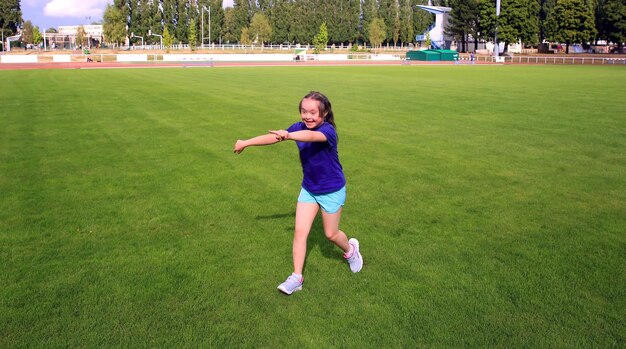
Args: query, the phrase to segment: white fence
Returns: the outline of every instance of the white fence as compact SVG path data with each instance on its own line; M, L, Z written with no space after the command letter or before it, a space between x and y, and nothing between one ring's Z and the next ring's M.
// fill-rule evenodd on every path
M613 58L609 57L575 57L553 56L499 56L500 61L504 63L515 64L545 64L568 65L599 65L622 64L626 64L626 58L618 57ZM495 62L496 57L490 56L476 56L476 62ZM467 56L463 56L461 60L467 60Z

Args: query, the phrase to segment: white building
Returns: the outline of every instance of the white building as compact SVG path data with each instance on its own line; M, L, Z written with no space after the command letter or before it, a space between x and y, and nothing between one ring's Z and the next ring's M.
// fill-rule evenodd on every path
M44 37L46 41L46 45L51 48L60 48L71 49L76 48L76 37L79 25L74 26L59 26L56 33L45 33ZM83 25L87 39L86 47L93 47L98 45L103 42L103 25Z

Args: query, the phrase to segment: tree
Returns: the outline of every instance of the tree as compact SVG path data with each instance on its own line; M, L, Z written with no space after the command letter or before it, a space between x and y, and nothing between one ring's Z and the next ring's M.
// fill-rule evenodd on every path
M395 35L397 31L399 36L399 28L396 28L396 19L399 15L399 11L398 4L396 0L379 0L379 8L378 10L379 18L383 19L385 24L385 41L389 42L393 40L394 35Z
M23 23L22 28L22 39L21 37L22 42L28 44L32 44L33 42L33 32L34 28L31 21L27 19L27 21Z
M451 5L452 9L450 13L449 21L448 25L445 29L446 33L461 42L461 52L467 52L467 45L468 35L473 34L474 38L479 18L478 5L477 0L454 0Z
M126 23L125 19L122 15L122 12L115 6L110 4L106 6L103 16L103 32L104 36L108 42L114 44L118 44L124 40L126 36Z
M293 29L294 40L299 43L310 43L317 33L320 25L323 21L324 11L321 5L321 0L307 0L305 1L295 1L293 11L292 23L291 25Z
M176 31L176 24L178 20L177 15L176 0L162 0L161 4L162 8L162 15L163 31L164 33L166 28L171 36L175 35ZM172 36L172 45L174 39Z
M197 43L197 36L196 23L194 19L190 19L189 30L189 34L188 41L191 51L195 51Z
M35 26L33 30L33 43L36 44L40 44L43 40L43 39L42 35L38 26Z
M162 22L163 16L162 18L162 13L159 8L159 1L149 1L150 7L149 5L150 17L150 25L148 28L148 30L158 33L162 33L163 29ZM161 40L158 36L150 36L150 42L154 44L160 44Z
M241 29L240 43L241 45L245 45L246 46L251 44L251 43L248 26Z
M233 17L234 29L235 35L241 39L242 35L242 31L244 27L248 27L249 23L249 19L248 14L249 6L247 0L234 0L233 7ZM248 37L249 40L249 34Z
M224 25L222 29L222 33L224 41L229 42L234 42L238 41L238 36L237 36L235 19L234 15L235 15L234 9L231 7L225 9Z
M176 39L176 42L182 43L188 41L189 31L189 19L190 21L189 4L190 4L189 0L176 0L176 11L174 17L174 25L175 29L172 33Z
M596 24L599 36L601 38L614 43L617 43L619 48L621 49L626 38L626 3L622 0L605 0L598 3L598 8L596 14Z
M83 27L82 25L77 28L75 40L76 45L81 47L87 43L86 31L85 30L84 25Z
M378 6L376 0L363 0L362 9L362 38L364 42L371 41L370 36L370 32L371 24L378 16Z
M147 36L148 31L156 24L152 15L151 10L152 10L150 2L147 0L139 0L137 12L139 17L139 23L136 24L134 31L135 34L146 37L143 39L147 40L152 39ZM160 31L160 22L159 24L159 33Z
M549 24L551 21L553 14L556 0L540 0L539 21L539 41L542 41L548 37L552 36L552 33L550 31Z
M479 7L479 16L478 31L485 40L493 40L497 25L497 36L498 42L504 42L505 51L510 43L520 41L533 44L538 42L539 28L539 3L534 0L502 0L502 4L500 16L496 17L495 12L495 4L490 1L481 1Z
M557 0L554 12L554 16L551 27L554 28L551 40L566 43L566 53L569 53L569 46L573 43L584 43L592 40L596 33L594 17L590 7L582 0Z
M22 22L22 14L20 4L20 0L0 0L0 30L3 34L5 38L8 36L12 36L16 34L19 27Z
M209 39L209 42L215 42L219 37L223 37L222 28L224 27L225 13L223 7L223 0L210 0L211 16L211 21L210 23L211 31ZM208 27L206 24L205 29L206 31ZM207 19L205 13L205 20Z
M411 0L401 0L400 15L401 24L400 39L405 45L414 41L413 13L413 9L412 7Z
M293 35L291 31L292 16L293 3L288 0L275 0L272 7L270 8L268 16L269 17L269 21L272 27L272 42L277 43L292 42L293 38Z
M400 17L398 16L394 19L392 31L393 29L392 38L394 45L395 48L400 38L401 30L401 24Z
M385 29L386 28L384 20L380 18L375 18L371 23L369 29L369 38L373 48L380 47L386 36Z
M318 53L326 49L326 47L328 43L328 33L326 23L322 23L316 36L313 38L314 50L315 53Z
M272 29L270 24L267 18L263 13L257 11L252 18L250 26L250 31L253 37L259 42L263 45L264 43L270 41L272 33Z
M349 0L348 5L347 15L347 19L344 19L347 28L346 39L351 43L357 43L360 36L360 32L359 28L360 26L361 4L360 0Z
M538 15L540 10L539 3L535 0L504 0L502 11L498 23L498 40L505 42L505 51L509 43L521 41L528 44L534 44L538 43L539 29Z
M174 38L172 34L170 33L168 28L166 27L165 26L162 37L163 41L163 45L165 46L167 52L169 53L169 51L173 45L174 41Z

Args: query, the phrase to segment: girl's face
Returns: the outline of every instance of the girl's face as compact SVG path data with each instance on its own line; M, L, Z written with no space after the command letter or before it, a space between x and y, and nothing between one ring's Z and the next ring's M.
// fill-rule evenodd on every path
M313 129L320 126L324 121L325 115L320 114L319 102L313 99L303 99L301 105L300 111L302 120L305 124L308 129Z

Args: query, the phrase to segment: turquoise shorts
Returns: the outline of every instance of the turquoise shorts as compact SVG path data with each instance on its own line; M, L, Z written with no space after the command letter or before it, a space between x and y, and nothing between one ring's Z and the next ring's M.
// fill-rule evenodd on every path
M338 212L340 208L344 206L346 198L346 186L337 191L329 193L321 194L315 194L311 193L304 188L302 188L297 202L310 203L316 203L326 212L332 214Z

